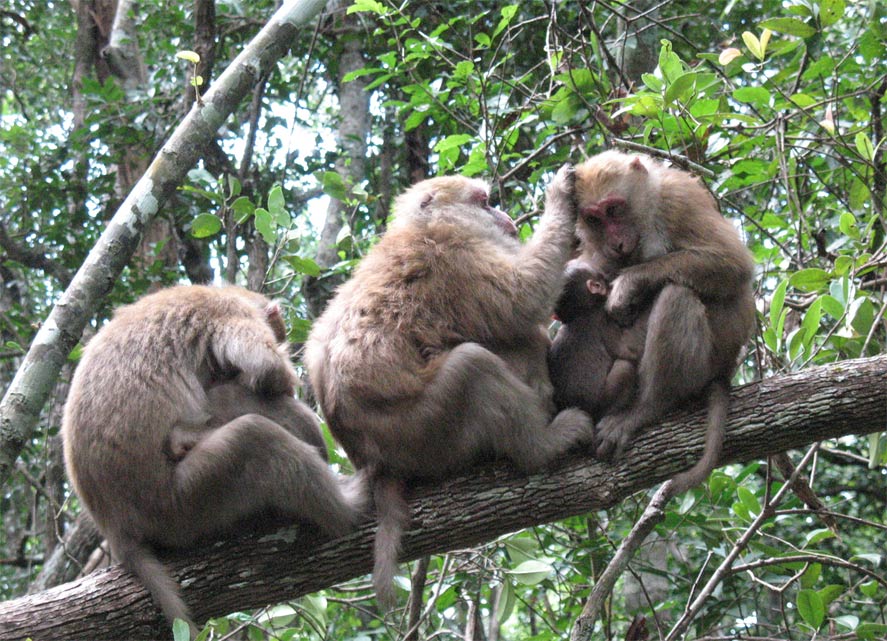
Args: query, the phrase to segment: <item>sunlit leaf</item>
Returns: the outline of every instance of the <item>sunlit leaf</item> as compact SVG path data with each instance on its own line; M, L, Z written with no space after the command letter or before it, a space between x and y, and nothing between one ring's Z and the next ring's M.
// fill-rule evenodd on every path
M725 66L737 58L742 57L742 52L737 48L733 47L729 47L721 51L718 57L718 61L721 65Z
M187 61L191 63L197 65L200 61L200 55L196 52L188 50L184 50L176 53L176 57Z
M196 238L204 238L217 234L222 228L222 222L217 215L207 213L203 213L194 218L191 225L191 235Z

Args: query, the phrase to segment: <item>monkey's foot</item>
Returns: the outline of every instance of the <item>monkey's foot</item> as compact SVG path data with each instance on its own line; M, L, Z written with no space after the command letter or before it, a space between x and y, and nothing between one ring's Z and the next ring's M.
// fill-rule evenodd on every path
M632 426L625 415L615 414L601 418L598 424L596 440L596 457L605 461L610 461L620 458L636 432L636 428Z

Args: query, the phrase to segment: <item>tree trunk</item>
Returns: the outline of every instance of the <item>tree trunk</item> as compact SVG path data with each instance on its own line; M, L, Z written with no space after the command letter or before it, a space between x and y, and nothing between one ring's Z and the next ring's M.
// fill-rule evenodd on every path
M681 415L674 415L639 436L624 459L614 464L600 463L584 452L571 455L544 472L525 477L504 463L481 466L446 482L419 484L409 491L412 523L404 538L402 560L472 546L519 529L615 505L629 495L668 479L697 460L704 444L704 409ZM315 529L302 526L215 542L204 549L167 555L164 559L178 579L188 578L183 593L197 620L294 598L370 572L374 523L369 521L349 536L325 542ZM734 391L721 464L756 459L828 438L879 431L885 428L884 391L887 387L887 356L836 363L744 386ZM116 566L62 586L0 604L0 637L7 641L23 639L135 639L168 637L169 631L149 596L132 577Z

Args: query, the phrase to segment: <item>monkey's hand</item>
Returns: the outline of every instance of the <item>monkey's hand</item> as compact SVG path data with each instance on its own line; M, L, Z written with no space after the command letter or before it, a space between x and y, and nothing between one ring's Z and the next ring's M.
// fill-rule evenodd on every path
M607 314L622 327L630 326L648 301L649 287L642 275L627 271L617 277L612 283L605 307Z
M569 223L575 223L577 212L575 189L575 167L571 164L565 164L560 168L547 189L545 211L565 214L569 219Z

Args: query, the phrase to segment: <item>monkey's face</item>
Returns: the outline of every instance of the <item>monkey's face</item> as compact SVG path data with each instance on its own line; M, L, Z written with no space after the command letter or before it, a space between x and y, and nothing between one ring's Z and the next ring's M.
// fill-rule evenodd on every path
M564 288L555 306L554 312L555 318L563 322L568 323L582 315L603 307L609 290L609 286L606 279L602 273L595 269L582 258L578 258L568 262L564 271L565 281Z
M396 223L409 225L411 221L450 220L457 224L476 224L481 228L494 229L513 239L517 238L518 232L513 220L504 212L489 204L489 186L482 181L459 176L448 176L435 178L420 182L398 198L396 205Z
M645 199L650 191L648 171L640 159L616 152L605 152L576 167L576 189L579 214L577 232L587 246L602 252L608 261L627 265L638 247L642 222L638 213L645 212Z

